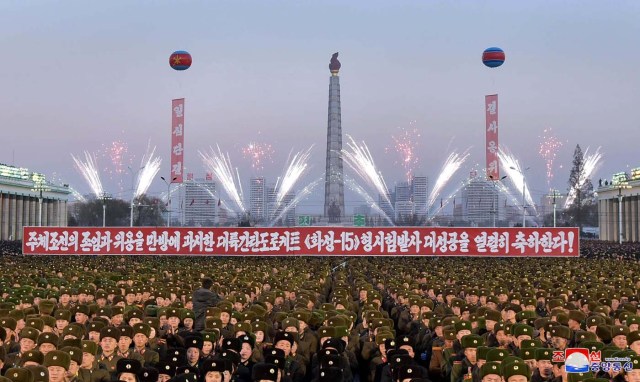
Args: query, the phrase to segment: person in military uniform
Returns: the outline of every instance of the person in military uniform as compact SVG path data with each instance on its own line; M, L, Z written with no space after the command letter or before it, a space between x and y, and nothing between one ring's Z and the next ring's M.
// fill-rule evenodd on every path
M274 338L274 348L284 351L285 361L283 376L282 381L300 382L304 381L306 371L303 365L294 359L291 354L291 349L294 343L294 336L290 333L279 331Z
M114 377L117 371L117 363L122 357L117 354L117 347L120 336L120 329L113 327L106 327L101 330L100 341L100 347L101 351L97 361Z
M255 364L252 358L254 346L254 341L252 336L246 334L238 338L241 340L240 361L236 375L236 380L239 382L251 382L252 370Z
M55 350L50 352L45 356L44 365L48 369L49 377L49 382L65 382L67 375L66 375L70 365L71 359L70 355L62 351Z
M134 351L131 347L133 340L133 328L129 326L122 326L119 328L120 332L120 336L118 340L117 355L123 358L132 359L136 359L140 364L144 364L144 357L138 352Z
M453 365L451 379L452 382L458 382L471 380L474 372L477 373L477 348L485 343L481 337L474 334L469 334L461 338L461 346L463 350L462 354L458 354L454 360Z
M149 348L148 344L149 342L149 337L151 332L151 328L148 324L140 322L133 326L133 338L134 348L133 352L141 356L143 361L143 366L153 366L159 362L159 353Z
M117 363L116 367L116 371L117 381L130 382L138 382L137 375L142 368L141 364L138 360L132 359L121 358Z
M81 365L83 357L83 351L79 348L71 346L63 346L60 350L70 355L70 362L68 370L67 369L66 380L69 382L83 382L79 375L79 366Z
M82 350L83 354L81 363L78 371L79 379L85 382L109 382L112 378L104 365L97 362L96 357L98 350L98 345L92 341L82 341Z
M553 371L552 359L553 349L539 348L535 350L536 369L533 372L531 378L531 382L549 382L555 379Z

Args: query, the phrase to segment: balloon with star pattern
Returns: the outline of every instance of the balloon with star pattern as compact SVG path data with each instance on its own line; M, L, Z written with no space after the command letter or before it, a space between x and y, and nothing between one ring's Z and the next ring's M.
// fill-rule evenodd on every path
M175 70L182 71L187 69L191 66L192 62L192 57L188 52L184 51L176 51L171 54L169 61L171 67Z

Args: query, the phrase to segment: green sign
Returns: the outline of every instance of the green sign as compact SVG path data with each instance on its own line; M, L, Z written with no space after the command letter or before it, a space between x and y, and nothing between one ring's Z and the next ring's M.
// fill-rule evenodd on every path
M366 220L365 215L354 215L354 226L358 227L362 227L366 225Z
M298 226L310 226L311 224L311 216L309 215L301 215L299 216L298 217Z

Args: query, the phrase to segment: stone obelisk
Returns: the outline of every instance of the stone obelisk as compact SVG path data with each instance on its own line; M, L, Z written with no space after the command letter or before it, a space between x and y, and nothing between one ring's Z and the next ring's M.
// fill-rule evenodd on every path
M341 111L340 95L339 70L341 65L337 58L339 53L334 53L331 59L329 67L331 74L329 88L328 121L327 136L325 187L324 216L329 219L329 223L339 223L345 215L343 161L341 152L342 146Z

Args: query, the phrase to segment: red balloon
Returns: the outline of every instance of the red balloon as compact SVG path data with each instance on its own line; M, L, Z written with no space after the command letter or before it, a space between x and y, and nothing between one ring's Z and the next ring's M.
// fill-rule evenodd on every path
M192 57L188 52L184 51L176 51L171 54L169 61L171 68L181 71L187 69L191 66L192 62Z

